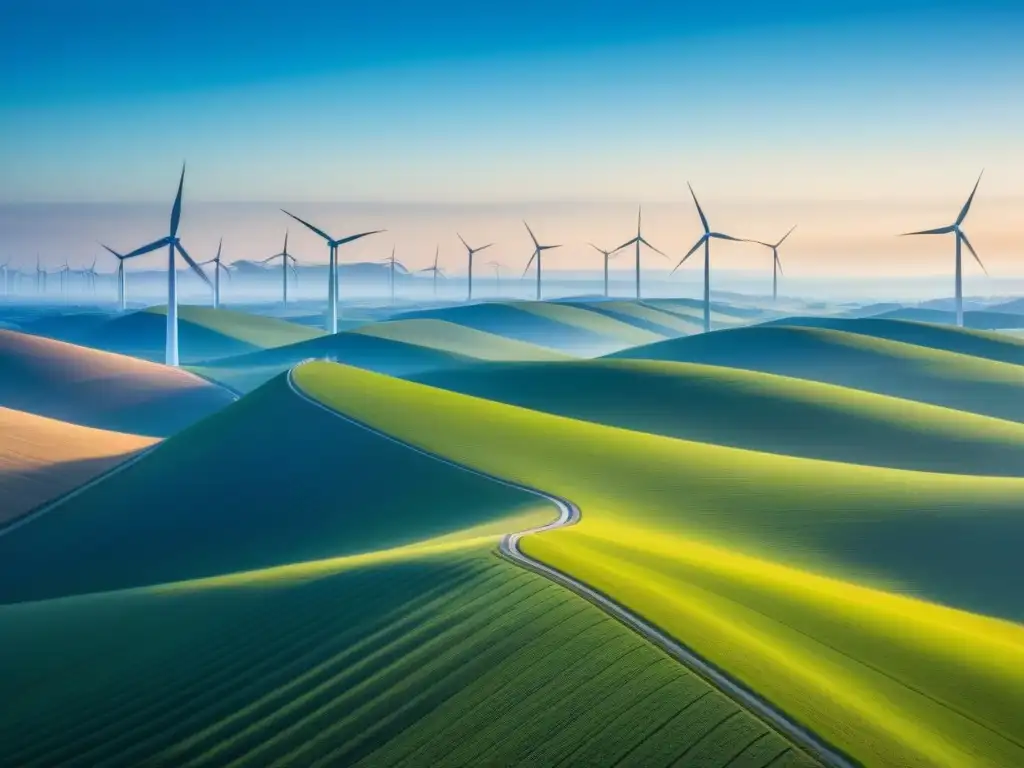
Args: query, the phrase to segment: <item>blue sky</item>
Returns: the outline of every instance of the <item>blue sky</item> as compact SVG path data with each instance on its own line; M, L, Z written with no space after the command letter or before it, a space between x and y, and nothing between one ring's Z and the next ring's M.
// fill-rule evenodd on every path
M786 230L791 222L819 218L818 240L848 254L865 245L854 213L811 208L822 203L898 201L906 214L876 217L879 231L929 225L949 207L956 209L982 166L987 168L978 215L990 218L978 236L994 259L1011 262L1024 245L1004 224L1024 195L1023 8L1019 1L704 2L519 0L515 2L266 2L115 0L0 0L5 32L0 56L0 206L30 202L169 202L182 159L188 159L187 201L438 203L505 205L507 218L518 222L516 204L549 201L623 201L623 227L637 202L688 204L687 179L693 182L708 205L724 212L725 226ZM662 224L666 239L691 240L692 210ZM51 226L28 232L23 224L18 248L37 243ZM934 244L907 245L926 264ZM451 227L471 216L462 208ZM582 229L563 236L586 241ZM917 201L936 206L916 212Z

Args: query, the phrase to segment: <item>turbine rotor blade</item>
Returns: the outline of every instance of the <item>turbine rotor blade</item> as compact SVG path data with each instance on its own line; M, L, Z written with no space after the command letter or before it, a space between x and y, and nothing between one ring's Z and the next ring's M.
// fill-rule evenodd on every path
M316 233L330 243L332 242L332 238L324 232L311 224L289 212L283 209L281 209L284 213L302 224L312 231Z
M710 238L720 239L738 242L746 242L745 240L724 234L715 232L708 234Z
M710 232L708 221L697 199L694 190L688 181L688 186L694 201L703 227L706 234Z
M774 259L777 266L780 274L784 275L784 271L780 259L776 251L774 254Z
M218 264L220 261L222 249L223 238L221 237L219 241L217 253L214 259Z
M634 238L627 241L621 245L611 251L611 253L615 253L637 242L639 238Z
M966 235L961 230L960 237L987 277L989 274Z
M934 229L904 233L900 236L929 235L935 235L951 233L955 231L955 225L950 225L948 226Z
M703 235L669 273L672 274L681 267L690 256L708 239L708 235Z
M529 270L534 260L537 256L540 250L535 250L531 256L524 270L523 275L525 277Z
M495 243L489 243L485 245L474 249L473 248L473 252L476 253L480 251L484 250L492 246Z
M128 259L148 253L170 244L170 239L165 237L137 249L121 256L122 259Z
M375 230L352 235L336 241L332 241L335 246L343 245L373 234L384 232L387 230Z
M101 246L105 249L111 254L120 260L121 260L125 257L120 254L109 247L101 243Z
M185 172L185 163L183 163L182 169L176 196L172 209L170 223L170 237L173 238L176 236L180 220L183 189L183 183Z
M797 227L797 225L794 225L778 242L774 244L776 248L782 244L792 233Z
M535 246L535 247L539 247L539 244L532 230L529 226L525 220L523 222L525 227L526 227Z
M199 266L190 256L178 241L174 241L174 246L182 257L183 257L192 269L204 282L208 287L213 288L212 284L208 277L205 273Z
M457 231L457 235L460 240L466 248L468 251L472 251L472 249L461 235Z
M668 256L664 253L656 248L643 238L639 238L640 242L645 245L650 249L668 259Z
M963 222L967 215L971 206L984 171L982 171L977 180L968 199L961 210L955 222L958 226Z

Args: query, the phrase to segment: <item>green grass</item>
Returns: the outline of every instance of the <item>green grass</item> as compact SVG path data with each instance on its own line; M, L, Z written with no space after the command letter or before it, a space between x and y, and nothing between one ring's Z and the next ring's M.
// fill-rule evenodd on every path
M538 576L497 559L482 549L452 558L425 557L398 564L355 569L321 579L276 587L113 593L0 608L0 763L21 766L229 765L234 766L357 765L378 768L402 765L586 765L637 764L638 755L656 755L680 765L812 768L812 761L718 692L586 601Z
M365 335L439 350L481 360L494 361L535 361L572 359L569 355L536 345L463 326L447 321L423 318L390 321L364 326L352 332Z
M580 525L524 539L525 551L586 581L630 607L735 676L867 766L1004 766L1024 764L1024 723L1019 716L1024 699L1024 619L1014 577L1024 536L1024 480L946 475L813 461L678 440L556 417L328 364L310 364L297 371L298 384L321 400L412 443L477 468L572 499L584 510ZM436 413L447 413L444 430L436 429Z
M203 577L386 549L511 519L519 526L525 516L537 523L554 518L554 508L532 496L419 456L301 400L281 377L211 417L170 438L134 465L76 496L39 519L0 538L0 559L7 573L17 573L20 578L0 580L0 603L40 599Z
M636 301L610 301L603 302L599 305L612 311L640 319L669 329L679 334L687 334L696 333L702 331L702 325L697 321L688 317L683 317L673 312Z
M525 312L532 314L566 325L587 331L617 343L631 345L652 343L663 338L657 334L587 309L551 302L527 302L509 302L508 305Z
M817 382L717 366L636 360L598 360L549 363L516 363L430 372L413 377L416 381L475 396L588 421L685 439L769 452L869 465L981 475L1024 476L1024 424Z
M741 328L669 340L613 353L612 358L660 360L725 366L814 380L1016 421L1024 421L1024 367L953 352L830 329L767 325Z
M271 348L304 341L325 335L324 331L284 320L222 308L218 309L191 305L180 305L179 310L179 320L205 328L235 340L261 348ZM149 313L166 316L166 306L159 306L146 309Z

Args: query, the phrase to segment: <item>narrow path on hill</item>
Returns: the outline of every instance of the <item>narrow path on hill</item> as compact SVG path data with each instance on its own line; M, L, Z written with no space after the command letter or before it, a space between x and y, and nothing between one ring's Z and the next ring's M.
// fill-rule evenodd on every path
M551 502L558 508L560 514L556 520L544 525L505 535L499 545L499 555L559 584L591 602L660 648L688 668L709 682L830 768L857 768L857 764L736 680L613 599L564 572L531 558L520 549L519 544L523 537L576 524L581 520L581 511L576 504L543 491L506 480L459 463L406 442L336 410L305 394L293 379L294 366L287 374L288 387L297 396L309 404L400 446L449 466L533 495Z

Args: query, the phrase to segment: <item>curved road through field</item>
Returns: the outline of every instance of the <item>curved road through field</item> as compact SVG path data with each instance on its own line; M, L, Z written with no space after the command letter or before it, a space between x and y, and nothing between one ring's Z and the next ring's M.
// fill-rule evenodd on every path
M304 393L293 381L293 367L287 374L288 386L294 394L309 404L402 447L452 467L545 499L556 506L560 512L558 519L545 525L505 535L499 544L499 553L508 560L537 573L580 595L635 631L712 684L831 768L856 768L857 764L736 680L611 598L569 575L526 555L519 547L520 540L526 536L575 524L581 519L580 509L572 502L537 489L525 486L488 474L415 446L329 407Z

